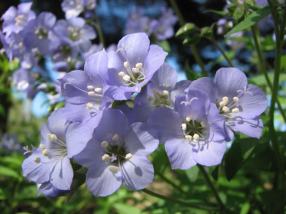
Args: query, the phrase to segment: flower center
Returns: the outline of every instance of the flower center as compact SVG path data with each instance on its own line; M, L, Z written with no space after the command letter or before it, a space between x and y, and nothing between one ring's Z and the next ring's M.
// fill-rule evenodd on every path
M217 106L220 112L220 114L222 114L227 117L230 117L231 113L236 113L240 112L240 109L238 104L239 100L239 97L235 96L231 98L224 96L217 102Z
M131 67L129 63L126 60L123 64L124 66L124 70L120 71L118 74L118 75L123 83L128 86L131 87L135 86L136 84L141 82L144 81L145 77L144 73L143 64L139 62L140 63L136 63L135 67Z
M102 156L102 161L103 161L107 164L110 171L114 173L118 172L119 168L124 162L129 160L132 158L132 154L127 152L125 147L123 146L122 139L118 134L114 134L110 142L106 140L102 141L101 144L101 145L105 152Z
M35 31L35 33L39 39L46 39L48 36L48 32L45 28L41 27L38 27Z
M100 103L103 95L102 94L103 90L102 87L98 87L91 85L87 85L87 92L88 96L92 98L93 101L92 102L88 102L86 105L87 109L91 110L98 106Z
M15 24L18 26L20 26L24 24L26 20L26 17L22 14L15 17Z
M162 91L155 91L153 96L150 99L150 101L154 107L166 106L170 106L171 105L169 92L168 90L164 90Z
M185 138L191 143L195 143L199 142L199 141L204 139L205 133L205 127L204 123L196 120L191 119L190 117L186 117L185 121L181 124L181 128L183 131Z
M73 41L76 41L80 39L81 33L80 34L80 29L75 28L73 27L69 27L68 30L69 34L69 38Z

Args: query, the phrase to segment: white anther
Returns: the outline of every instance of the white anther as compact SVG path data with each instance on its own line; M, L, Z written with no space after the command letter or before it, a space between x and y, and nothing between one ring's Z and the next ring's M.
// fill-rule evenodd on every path
M102 160L105 161L109 161L111 158L108 154L104 154L102 157Z
M117 173L119 171L119 167L112 165L111 165L108 167L111 172L113 173Z
M222 98L222 101L228 102L229 100L229 98L225 96Z
M226 106L227 103L225 101L221 101L220 103L219 101L219 106L222 107Z
M35 157L34 162L36 163L40 163L41 159L40 161L40 157Z
M195 133L193 136L194 141L198 141L200 137L199 135Z
M125 159L130 160L131 159L133 155L130 153L129 153L125 155Z
M87 103L86 104L86 108L89 110L93 109L94 105L93 103L89 102Z
M136 68L132 68L132 72L135 73L140 73L140 69Z
M131 78L130 77L129 75L125 74L122 78L125 82L129 82Z
M48 150L47 149L43 149L42 152L43 155L46 156L48 155Z
M191 120L191 118L189 117L187 117L185 118L187 122L190 122Z
M240 101L239 100L239 98L235 96L234 98L233 96L233 101L236 102Z
M238 113L239 112L239 108L234 108L230 111L233 113Z
M94 88L94 91L97 93L101 93L102 92L102 88L98 87Z
M200 122L200 125L203 127L205 127L205 122Z
M101 144L101 145L105 150L109 145L110 144L106 141L102 141Z
M49 141L56 141L57 140L57 136L55 134L49 133L48 136Z
M88 94L88 96L96 96L96 93L93 91L89 91Z
M120 138L118 134L114 134L112 137L112 141L116 141L115 142L119 141Z
M222 109L222 111L226 113L229 112L229 108L226 106L225 105Z
M190 135L185 135L185 138L190 141L192 140L192 136Z
M89 90L93 90L94 88L94 86L90 85L88 85L87 88Z
M142 69L143 65L142 63L136 63L135 67L139 69Z
M125 72L121 71L118 73L118 76L123 77L125 74Z
M181 127L184 132L187 128L187 124L186 123L182 123L181 126Z
M168 96L169 95L169 91L167 90L163 90L162 93L163 95Z
M123 65L124 65L125 68L128 68L129 66L129 64L126 60Z
M39 146L40 149L44 149L45 147L45 145L41 143Z

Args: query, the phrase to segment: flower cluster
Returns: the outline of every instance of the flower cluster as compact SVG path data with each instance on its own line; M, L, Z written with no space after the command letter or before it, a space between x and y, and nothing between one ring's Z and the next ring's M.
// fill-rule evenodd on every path
M159 41L164 40L170 38L174 35L174 26L177 22L177 18L174 14L172 10L165 7L161 7L161 13L160 17L156 19L154 18L150 18L149 16L145 16L142 9L138 9L131 12L128 18L125 28L125 32L126 34L138 32L144 32L148 34L149 36L152 35Z
M102 50L90 55L85 61L84 70L75 70L67 74L60 80L62 94L65 99L65 107L57 110L51 114L46 125L41 128L41 142L38 148L34 148L31 153L23 162L23 174L29 180L37 183L41 192L48 196L54 196L74 190L76 181L83 172L86 176L86 185L94 196L106 196L111 194L123 185L131 190L139 190L144 188L152 182L154 175L154 169L147 155L155 151L159 143L163 144L173 169L188 169L197 164L205 166L219 165L227 148L226 143L233 140L235 132L240 132L249 136L259 138L262 132L263 125L259 117L265 110L267 106L267 101L264 93L257 87L248 83L246 75L236 68L222 68L217 71L214 78L203 77L192 82L188 80L177 82L176 71L164 62L167 54L162 48L156 45L151 45L146 33L135 33L124 36L119 42L116 49L108 51Z
M93 28L87 24L85 19L78 17L74 17L67 16L67 19L57 20L54 14L47 12L42 12L37 15L32 11L32 3L20 3L17 8L13 6L8 9L2 16L3 24L0 36L3 46L7 55L10 60L14 59L18 59L20 63L20 67L15 73L13 77L13 82L16 89L27 92L28 96L33 97L37 91L52 87L56 88L56 81L50 76L47 61L52 61L53 69L59 72L66 72L75 69L81 68L84 60L87 55L96 50L90 41L97 37ZM84 2L88 5L92 5L90 9L95 7L95 1ZM63 5L67 4L72 5L71 1L64 1Z

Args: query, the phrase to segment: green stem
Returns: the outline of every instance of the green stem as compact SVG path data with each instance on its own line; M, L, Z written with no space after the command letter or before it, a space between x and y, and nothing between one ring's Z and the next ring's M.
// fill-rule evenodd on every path
M276 163L277 169L278 185L278 189L280 186L284 181L284 169L279 147L277 140L277 138L274 121L275 111L275 102L277 99L278 92L279 86L279 80L281 69L281 60L282 48L283 34L279 29L279 20L277 16L275 7L274 6L270 0L269 3L274 21L274 27L276 39L275 60L275 67L273 85L272 96L270 108L269 112L270 118L270 137L274 152L275 152Z
M98 34L99 40L99 41L103 46L104 48L105 46L105 41L101 27L100 23L98 18L96 18L96 21L92 20L87 20L87 23L95 28Z
M178 185L168 178L162 174L158 172L157 171L157 175L164 181L169 184L176 190L177 190L183 194L186 194L186 192Z
M214 38L211 38L209 39L213 44L221 53L229 65L230 67L234 67L231 61L223 49Z
M202 58L200 56L196 46L195 45L191 45L191 49L195 60L200 67L201 69L202 74L205 76L209 75L208 74L208 73L205 68L204 63L202 60Z
M199 165L198 166L204 177L208 185L214 194L214 195L216 199L219 204L222 211L225 211L226 209L223 202L220 197L218 191L212 182L208 174L203 166Z
M217 210L217 207L211 206L200 205L198 204L192 203L185 201L184 201L167 196L166 196L159 194L147 189L143 189L142 191L147 194L160 199L175 203L180 204L184 206L199 209L212 211Z
M255 26L251 28L251 30L253 35L254 43L258 58L259 62L259 64L258 62L259 69L263 74L267 84L270 89L270 90L272 94L273 89L271 81L267 73L266 65L265 62L265 58L264 58L262 50L260 45L259 38L259 34L258 30L256 26ZM277 100L276 100L278 108L282 116L284 121L286 122L286 113L285 113L279 100L277 96Z
M191 45L191 48L194 58L196 62L200 67L203 75L205 76L209 75L208 74L205 68L202 58L201 58L196 46L197 45ZM182 26L186 23L182 14L180 11L178 6L175 0L169 0L170 3L177 16L179 19L180 26Z

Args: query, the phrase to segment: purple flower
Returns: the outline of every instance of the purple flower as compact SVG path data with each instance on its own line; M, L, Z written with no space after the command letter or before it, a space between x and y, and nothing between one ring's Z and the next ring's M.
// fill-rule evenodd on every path
M196 90L189 90L185 95L177 97L175 107L175 111L169 108L159 108L153 111L147 123L151 130L155 131L164 145L173 169L188 169L197 164L208 166L216 165L220 163L226 148L223 121L215 105L211 103L205 94Z
M37 50L42 54L45 55L49 54L53 48L57 47L58 44L55 36L53 32L53 28L56 22L56 18L52 13L46 12L42 12L37 18L33 20L28 23L24 30L25 34L25 43L27 47L27 48Z
M31 9L32 3L23 3L19 4L17 9L13 6L8 9L3 15L2 17L3 21L3 32L8 36L12 33L18 33L23 30L23 29L29 21L35 18L35 13L31 11Z
M95 38L96 36L95 32L94 32L93 28L86 24L84 19L76 17L74 17L67 20L59 20L56 25L54 29L59 39L71 45L72 47L81 49L84 48L86 49L86 46L90 47L91 45L91 40Z
M73 104L80 105L84 104L89 111L97 111L107 106L110 100L105 94L108 89L108 85L106 83L99 75L99 73L108 73L107 62L108 64L108 59L105 49L90 56L86 61L84 67L84 71L79 70L73 71L65 75L61 82L62 93L64 97L67 102Z
M203 78L193 81L190 87L192 88L196 88L205 92L208 94L212 102L216 104L220 113L224 117L225 123L225 127L231 140L233 137L233 132L240 132L251 137L259 138L262 133L263 124L259 117L267 108L267 100L263 91L254 85L247 83L247 77L243 72L236 68L221 68L216 73L214 80L207 78Z
M149 36L151 35L157 22L154 20L148 17L143 15L143 12L144 11L136 9L138 10L135 10L130 13L125 26L125 34L136 33L140 32L144 32Z
M51 197L52 198L63 194L69 191L61 190L60 190L56 188L49 182L46 182L42 184L38 184L38 191L43 194L47 197Z
M128 124L127 119L120 110L106 109L103 113L100 123L94 132L94 136L85 149L75 159L81 164L88 167L87 177L86 180L87 186L95 196L106 196L111 194L117 190L122 184L129 189L134 190L142 189L152 182L154 175L154 170L152 165L147 156L155 150L158 145L158 141L151 136L145 129L145 126L141 123L135 123L130 126Z
M177 83L177 76L176 72L172 67L165 63L160 67L160 68L154 75L150 82L147 85L142 92L137 95L134 102L134 107L131 108L125 105L121 106L120 109L125 112L130 122L143 122L147 120L151 112L155 109L159 107L164 107L173 108L176 96L183 94L185 89L190 85L190 81L185 82L183 85L182 82Z
M171 9L168 9L164 7L165 8L162 8L161 16L157 21L156 19L156 23L154 26L153 34L155 35L158 40L164 40L170 38L174 35L174 26L177 21L177 17L176 17Z
M96 5L96 0L64 0L61 5L62 7L62 9L65 13L66 18L68 19L70 18L79 16L84 10L91 10L95 9Z
M119 42L117 47L117 51L108 51L108 64L109 72L101 72L100 75L102 78L107 80L107 82L111 87L109 92L111 97L112 97L116 100L124 100L128 99L135 93L139 93L142 87L146 85L151 79L155 73L160 67L164 62L165 58L167 54L162 48L156 45L151 45L148 36L144 33L135 33L124 36Z
M73 177L73 170L69 159L67 156L67 146L65 140L65 136L66 130L69 124L65 116L65 109L59 109L51 114L48 120L48 123L42 127L41 134L41 143L39 147L33 150L31 155L25 159L22 165L23 175L29 180L39 184L44 184L48 182L55 188L59 190L70 190Z

